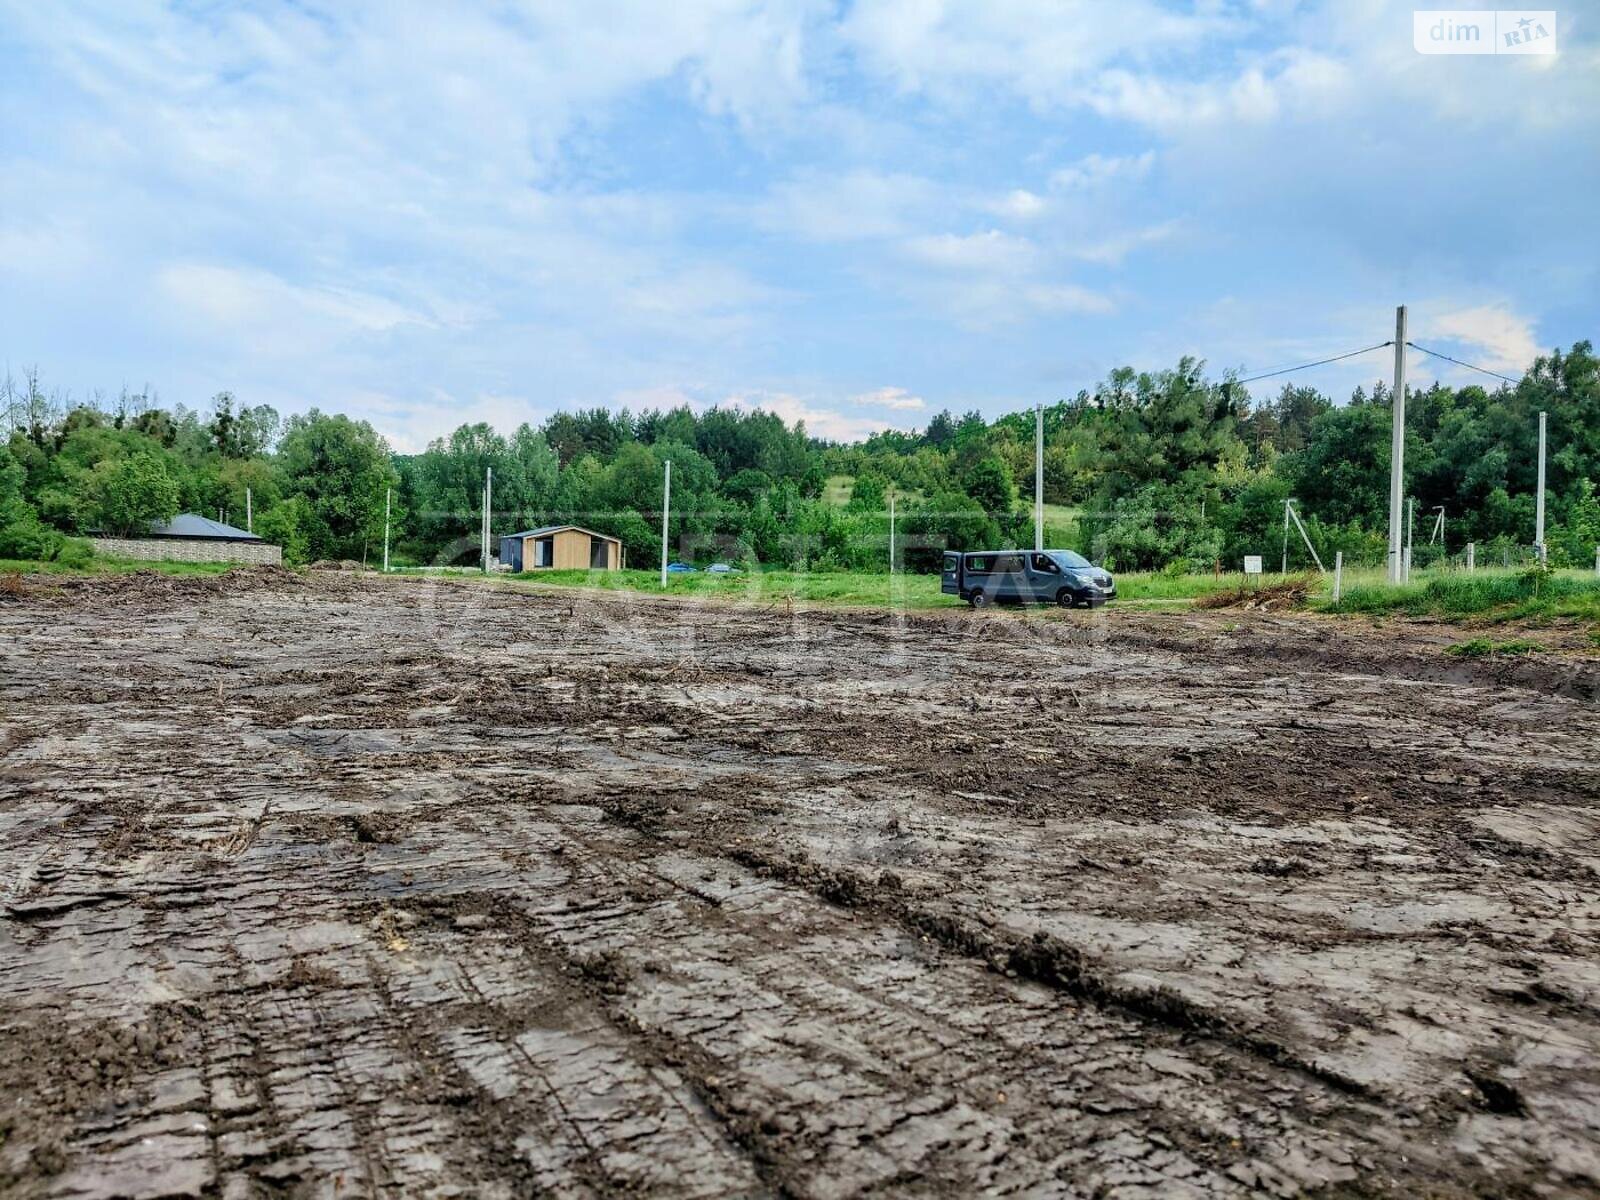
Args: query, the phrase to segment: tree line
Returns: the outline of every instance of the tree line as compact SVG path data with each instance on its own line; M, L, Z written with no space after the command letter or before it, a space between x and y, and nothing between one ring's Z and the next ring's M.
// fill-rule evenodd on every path
M1035 413L936 415L917 432L886 431L849 446L821 440L767 412L721 407L631 413L594 407L501 433L484 424L463 425L416 455L395 454L368 422L314 410L288 417L222 392L201 409L164 405L150 390L82 400L46 392L35 373L0 381L0 558L82 559L85 533L136 534L185 510L243 523L248 488L256 533L283 546L288 562L380 557L387 501L395 560L423 564L477 561L484 472L493 469L495 535L569 521L621 537L631 565L652 564L659 549L663 463L673 462L670 538L680 555L804 569L884 569L891 494L908 567L936 570L940 550L1031 544ZM1206 379L1201 362L1186 358L1167 371L1116 370L1096 388L1045 406L1044 498L1073 516L1052 522L1053 537L1116 569L1210 570L1278 547L1285 500L1292 496L1323 559L1342 549L1348 562L1382 562L1386 547L1391 397L1381 384L1342 403L1293 383L1258 401L1230 378ZM1408 388L1406 472L1418 513L1418 561L1477 541L1482 559L1524 552L1533 537L1538 412L1549 414L1547 543L1553 565L1589 563L1600 540L1600 364L1587 341L1537 359L1517 385ZM1437 505L1446 511L1446 545L1426 544Z

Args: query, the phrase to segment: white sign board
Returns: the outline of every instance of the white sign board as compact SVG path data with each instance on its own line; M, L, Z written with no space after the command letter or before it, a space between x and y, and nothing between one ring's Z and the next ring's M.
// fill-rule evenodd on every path
M1263 561L1261 556L1245 556L1243 569L1245 574L1262 574L1263 567L1262 565Z

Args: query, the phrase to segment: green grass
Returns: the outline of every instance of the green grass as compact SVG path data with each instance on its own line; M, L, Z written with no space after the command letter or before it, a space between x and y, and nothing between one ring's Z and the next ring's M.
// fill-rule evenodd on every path
M1241 586L1245 577L1238 575L1225 575L1218 577L1208 574L1192 574L1174 575L1160 572L1115 573L1119 599L1158 602L1186 602L1199 597Z
M1446 653L1456 657L1467 658L1480 658L1498 656L1516 656L1539 652L1545 649L1538 643L1524 639L1495 641L1486 637L1478 637L1446 648Z
M177 576L206 576L220 574L244 564L129 560L97 557L81 565L39 561L0 559L0 573L10 573L68 575L117 575L148 571Z
M546 571L495 576L516 586L531 584L561 587L586 587L612 592L628 592L680 596L704 596L757 604L814 603L881 608L930 608L960 604L955 597L941 594L938 575L826 572L753 571L724 576L701 573L670 575L663 589L658 572L637 570L599 571Z
M1482 571L1473 574L1451 573L1397 587L1375 584L1348 587L1338 605L1329 601L1322 605L1326 610L1347 613L1389 614L1450 619L1479 618L1493 622L1518 621L1547 621L1555 619L1600 620L1600 580L1577 573L1507 572Z
M853 477L848 475L832 475L826 479L821 497L824 502L835 507L843 507L848 503L853 485Z
M804 602L852 606L926 609L964 605L957 597L941 593L939 575L898 573L892 578L885 573L753 571L727 577L702 573L669 575L664 589L657 571L628 570L607 572L573 570L527 572L493 577L519 584L597 588L605 591L713 597L756 603ZM1182 605L1195 597L1239 585L1239 577L1175 576L1158 573L1132 573L1117 576L1120 598L1143 605Z

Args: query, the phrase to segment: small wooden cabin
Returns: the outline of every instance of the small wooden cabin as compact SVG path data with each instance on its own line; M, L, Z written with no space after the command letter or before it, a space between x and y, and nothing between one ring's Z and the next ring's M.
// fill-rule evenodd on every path
M499 560L502 566L517 571L548 569L587 570L616 570L622 567L621 539L572 525L556 525L501 537Z

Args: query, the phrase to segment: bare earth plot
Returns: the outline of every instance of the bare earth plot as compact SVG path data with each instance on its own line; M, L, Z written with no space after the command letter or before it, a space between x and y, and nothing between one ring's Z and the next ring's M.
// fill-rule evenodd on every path
M1423 633L1379 634L1307 618L1206 614L800 613L263 571L196 580L33 581L0 600L0 1191L7 1197L676 1195L1571 1196L1600 1194L1600 665L1555 657L1515 665L1451 663Z

